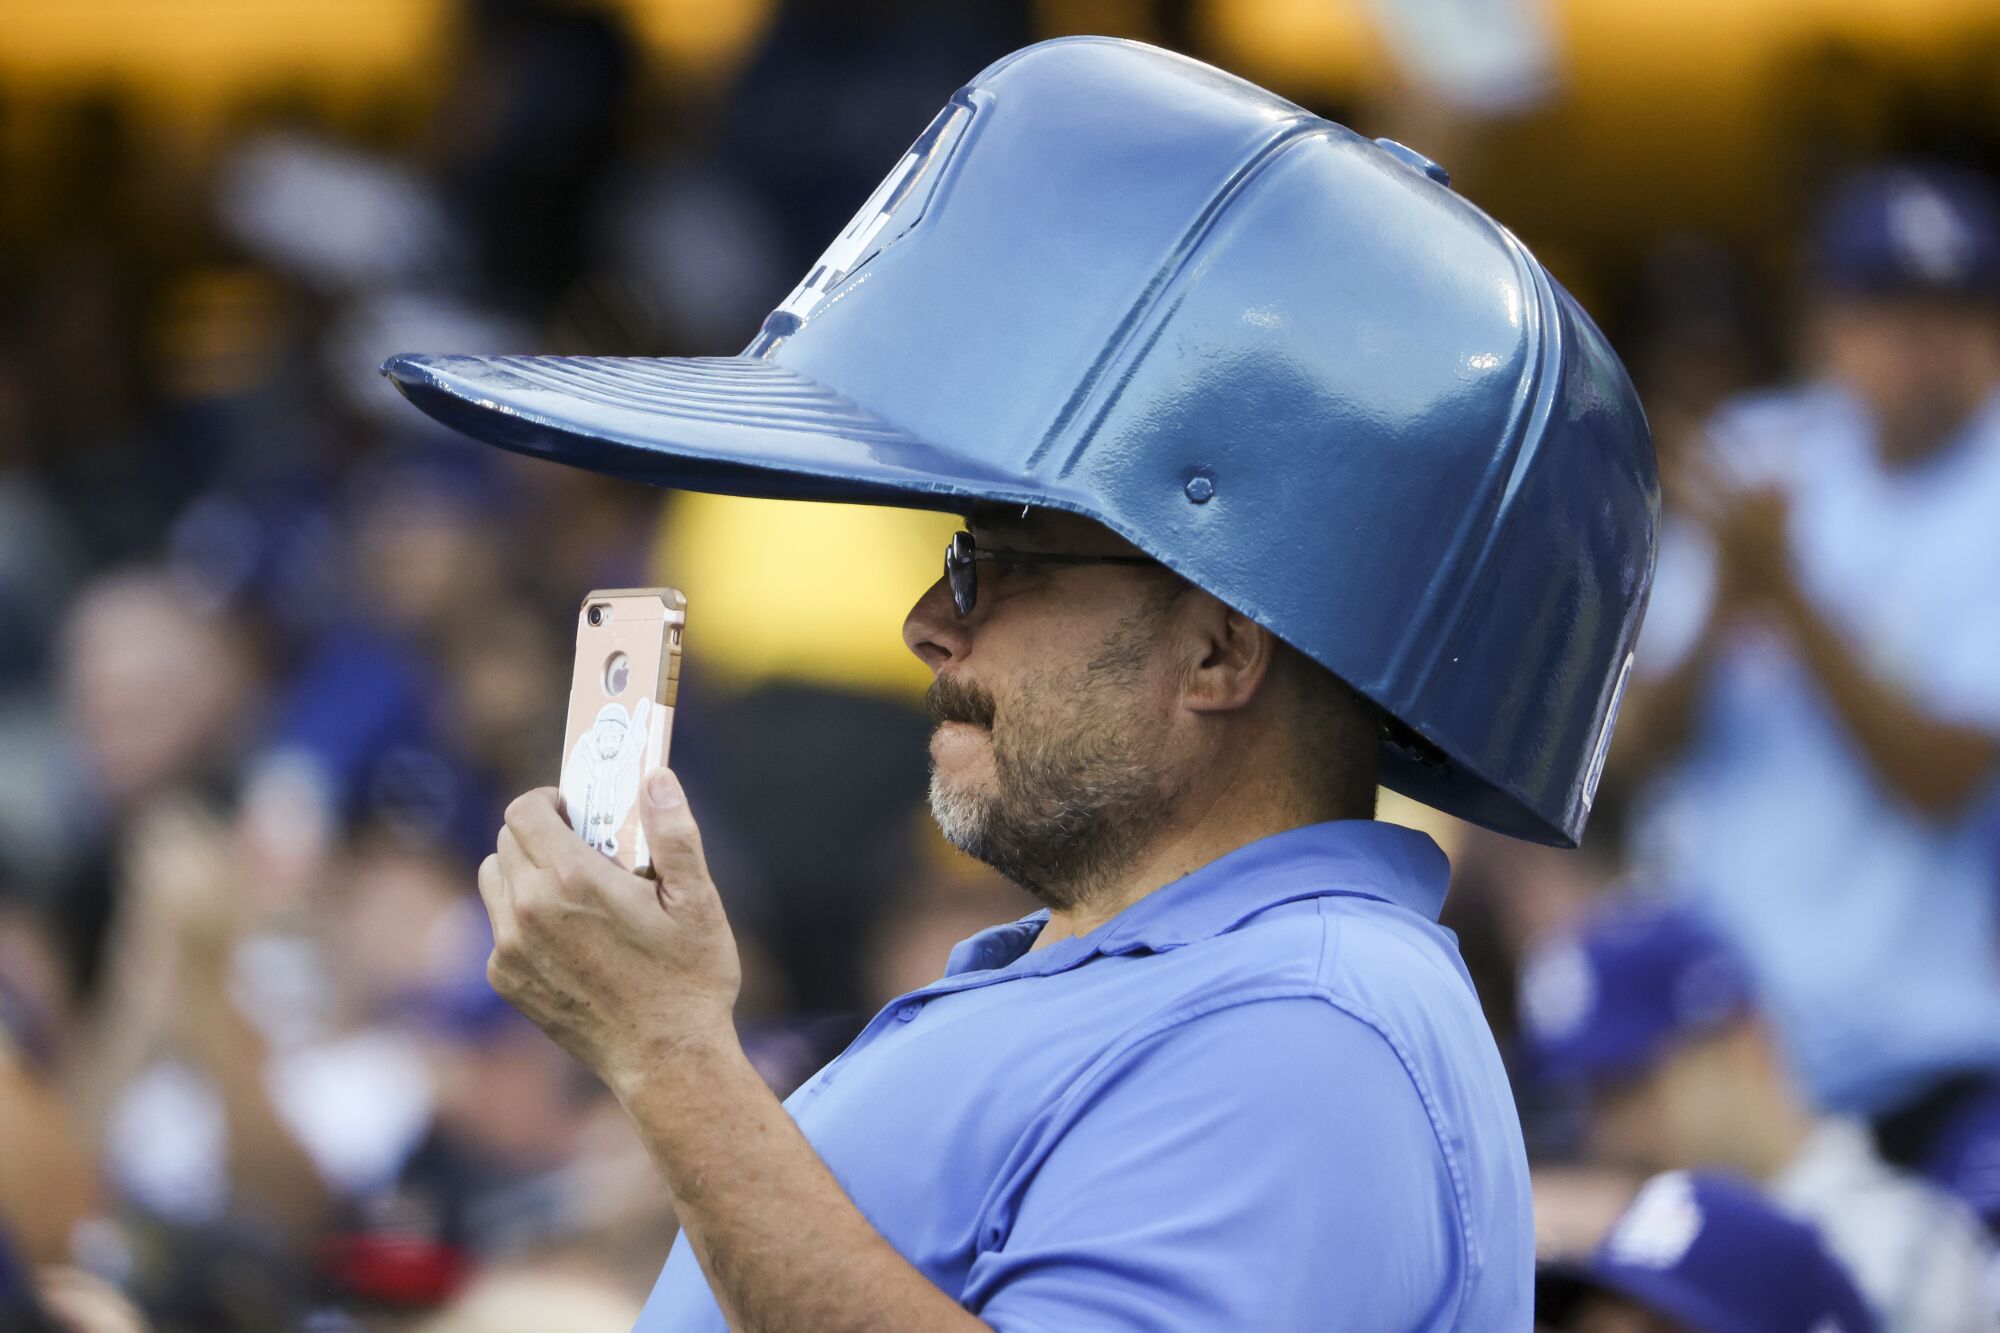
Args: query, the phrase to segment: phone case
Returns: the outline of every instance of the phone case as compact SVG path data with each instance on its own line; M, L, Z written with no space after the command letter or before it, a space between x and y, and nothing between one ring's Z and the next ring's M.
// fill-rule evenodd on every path
M645 873L651 865L640 822L638 797L643 776L666 761L678 683L681 636L685 621L686 597L673 588L593 590L580 607L559 790L568 820L587 843L629 870Z

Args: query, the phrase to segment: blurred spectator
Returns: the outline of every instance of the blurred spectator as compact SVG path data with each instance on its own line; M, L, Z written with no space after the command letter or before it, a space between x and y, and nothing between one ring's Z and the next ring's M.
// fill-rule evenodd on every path
M0 1241L24 1266L65 1262L72 1231L98 1208L101 1192L93 1148L78 1131L57 1079L63 1071L57 1061L69 1021L67 983L59 953L31 910L10 895L0 896L0 1143L6 1144L7 1169L0 1172Z
M1824 1248L1812 1228L1783 1216L1747 1187L1724 1176L1673 1172L1648 1180L1600 1247L1582 1261L1544 1265L1536 1285L1537 1327L1555 1333L1871 1333L1878 1327L1845 1273Z
M1662 240L1646 257L1640 271L1639 304L1630 354L1635 380L1642 388L1662 467L1663 487L1678 485L1681 460L1699 439L1704 423L1724 401L1753 386L1775 368L1759 292L1741 255L1715 237L1681 233ZM1671 516L1684 501L1677 492L1665 497Z
M265 1080L270 1038L247 1019L232 993L237 948L256 919L259 903L239 875L224 824L182 798L158 802L134 822L119 880L127 887L107 947L106 985L95 1016L99 1034L81 1076L85 1108L104 1132L107 1166L125 1193L165 1218L205 1224L237 1211L302 1235L320 1222L328 1197L311 1159L275 1103Z
M60 668L72 727L78 743L80 804L68 812L73 835L84 834L92 807L111 813L128 811L177 784L207 780L225 770L255 719L250 661L232 624L209 609L194 589L148 570L97 581L73 608L63 633Z
M1789 1075L1780 1046L1758 1014L1748 974L1730 948L1692 911L1661 903L1614 901L1597 910L1577 934L1550 940L1536 952L1522 978L1522 1008L1534 1075L1588 1090L1592 1160L1633 1173L1720 1167L1763 1183L1774 1202L1816 1223L1867 1295L1884 1329L1907 1333L2000 1329L1988 1284L1994 1258L1974 1220L1958 1201L1887 1166L1876 1156L1864 1125L1816 1116ZM1537 1179L1537 1210L1545 1232L1568 1227L1579 1233L1549 1237L1568 1248L1593 1239L1587 1211L1617 1197L1590 1178L1546 1171Z
M0 851L42 885L66 956L65 972L81 990L93 986L104 931L114 908L116 843L127 825L153 800L176 792L224 790L259 721L256 662L238 624L189 585L154 569L134 569L103 577L86 587L71 605L59 636L55 681L61 729L51 732L34 727L31 715L0 741L0 784L13 799L0 808Z
M1666 531L1634 689L1647 713L1685 721L1684 749L1639 801L1637 845L1665 882L1686 887L1746 953L1809 1094L1830 1110L1879 1114L1918 1095L1934 1080L2000 1065L2000 914L1992 820L2000 763L2000 607L1989 572L2000 567L2000 201L1982 180L1945 170L1896 167L1851 178L1825 207L1813 250L1807 383L1734 401L1712 423L1706 445L1675 461L1684 523Z
M508 606L501 529L507 498L487 457L440 446L396 452L359 471L344 510L347 604L305 652L302 663L277 692L269 735L247 770L243 822L269 889L295 898L322 867L343 830L377 820L397 825L406 835L459 847L471 865L487 850L502 806L488 775L452 742L473 726L509 719L466 715L461 701L490 705L491 687L467 697L446 668L470 669L474 647L501 659L514 639L487 639L487 624ZM552 680L543 706L556 707ZM507 742L497 738L490 743L499 758ZM547 741L551 757L559 748L559 735Z
M464 36L458 59L449 65L454 79L432 131L449 212L469 240L480 285L505 304L527 312L544 311L580 273L587 258L585 247L599 193L625 139L623 114L634 76L635 55L625 25L609 7L563 3L559 0L466 0Z

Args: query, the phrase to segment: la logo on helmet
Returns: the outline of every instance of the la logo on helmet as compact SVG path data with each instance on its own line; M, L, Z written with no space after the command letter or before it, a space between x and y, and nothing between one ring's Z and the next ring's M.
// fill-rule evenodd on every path
M959 141L970 118L970 107L955 101L942 110L816 262L806 277L767 318L746 355L765 356L785 337L799 329L841 284L911 229L925 211L946 162Z

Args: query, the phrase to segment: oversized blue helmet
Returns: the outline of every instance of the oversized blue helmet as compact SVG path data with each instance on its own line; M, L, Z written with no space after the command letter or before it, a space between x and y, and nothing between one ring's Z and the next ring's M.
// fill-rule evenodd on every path
M410 399L441 422L496 445L662 486L757 496L868 502L961 511L982 500L1048 507L1093 518L1313 658L1387 712L1382 781L1419 801L1514 836L1572 846L1586 823L1651 580L1659 499L1651 440L1628 377L1595 325L1512 235L1450 190L1444 171L1400 145L1372 142L1222 71L1139 43L1081 37L1044 43L1004 58L955 95L740 356L697 359L398 356L384 370Z

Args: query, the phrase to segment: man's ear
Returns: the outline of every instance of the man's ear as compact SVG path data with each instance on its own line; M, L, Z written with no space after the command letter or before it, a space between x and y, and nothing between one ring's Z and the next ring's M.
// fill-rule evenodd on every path
M1279 645L1275 635L1207 593L1195 589L1184 601L1176 631L1185 644L1182 702L1196 712L1222 712L1245 708L1264 686L1271 673Z

